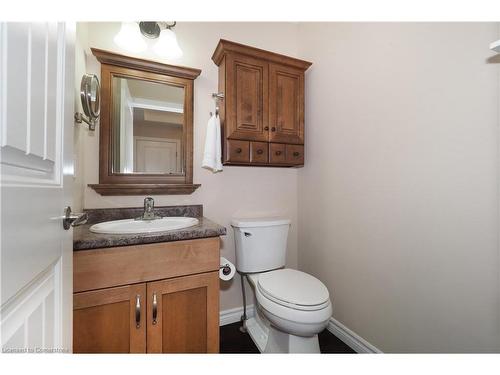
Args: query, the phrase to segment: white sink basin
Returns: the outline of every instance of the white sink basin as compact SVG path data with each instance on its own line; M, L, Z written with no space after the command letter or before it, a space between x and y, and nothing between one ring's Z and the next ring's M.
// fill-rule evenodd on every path
M193 226L199 223L198 219L189 217L164 217L164 218L152 220L142 220L128 219L111 221L95 224L90 227L90 231L95 233L116 234L150 233L181 229Z

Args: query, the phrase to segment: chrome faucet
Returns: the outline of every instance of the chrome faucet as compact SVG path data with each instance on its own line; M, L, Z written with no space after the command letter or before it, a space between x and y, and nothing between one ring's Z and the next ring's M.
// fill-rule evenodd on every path
M154 210L154 199L151 197L146 197L144 200L144 211L141 217L136 218L136 220L152 220L159 219L162 217L155 215Z

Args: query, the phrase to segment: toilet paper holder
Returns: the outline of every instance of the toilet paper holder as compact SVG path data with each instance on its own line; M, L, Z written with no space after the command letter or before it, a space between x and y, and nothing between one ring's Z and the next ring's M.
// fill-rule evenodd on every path
M230 274L231 270L230 265L228 264L223 264L225 265L220 265L219 269L222 269L223 274L226 276Z

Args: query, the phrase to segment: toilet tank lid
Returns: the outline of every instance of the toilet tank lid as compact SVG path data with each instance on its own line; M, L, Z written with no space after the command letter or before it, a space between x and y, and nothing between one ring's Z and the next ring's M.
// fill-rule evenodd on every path
M263 218L249 218L233 219L231 222L231 226L240 228L273 226L282 225L288 225L292 222L290 219L275 217L267 217Z

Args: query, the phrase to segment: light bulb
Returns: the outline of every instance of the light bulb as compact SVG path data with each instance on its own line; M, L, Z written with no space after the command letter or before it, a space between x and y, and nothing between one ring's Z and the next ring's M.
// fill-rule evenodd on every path
M163 29L160 33L158 40L153 47L154 52L163 57L176 59L182 57L183 53L178 44L177 39L175 34L172 30L168 29Z
M125 22L121 24L121 28L117 35L114 37L114 41L117 45L126 50L133 52L140 52L145 51L147 47L146 43L141 35L138 23L134 22Z

